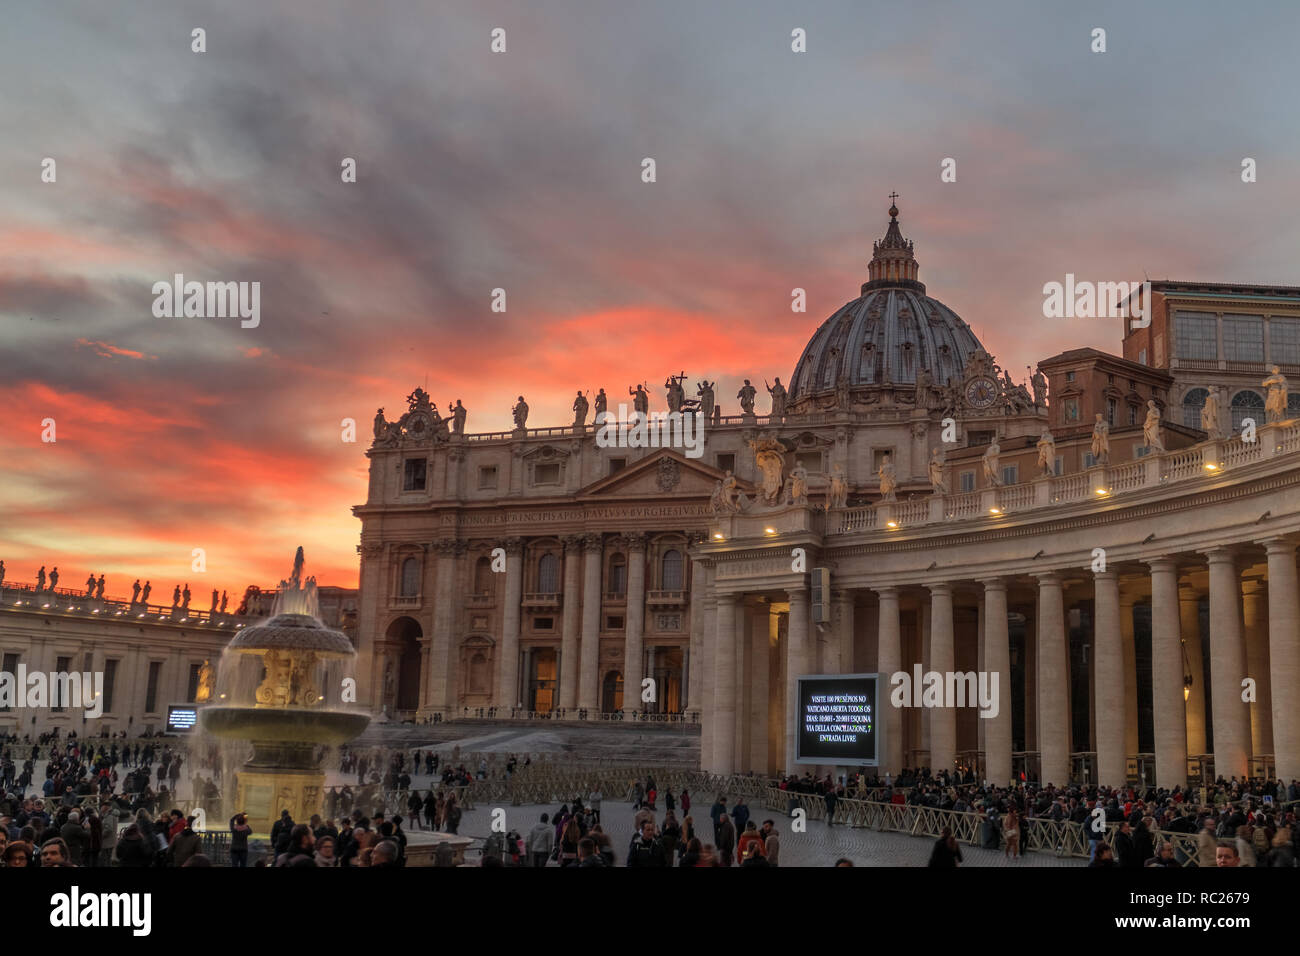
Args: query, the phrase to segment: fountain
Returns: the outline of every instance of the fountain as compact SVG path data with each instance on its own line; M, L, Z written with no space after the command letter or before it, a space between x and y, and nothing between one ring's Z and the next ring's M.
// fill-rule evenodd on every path
M303 580L304 553L298 547L290 579L282 581L269 619L240 631L223 652L209 704L200 711L201 727L213 736L252 743L253 754L236 775L236 810L244 810L255 833L266 833L284 809L297 821L302 823L321 810L324 775L319 766L318 748L346 743L362 733L371 719L366 713L343 702L343 687L357 652L346 635L320 622L315 577Z

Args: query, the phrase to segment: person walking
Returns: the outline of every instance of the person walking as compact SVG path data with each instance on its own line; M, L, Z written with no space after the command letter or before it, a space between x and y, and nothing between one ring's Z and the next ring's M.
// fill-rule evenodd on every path
M951 828L944 826L940 836L935 842L928 865L932 868L956 868L962 861L962 855L959 847L955 839L952 835Z
M1020 833L1019 816L1013 806L1008 812L1004 820L1003 832L1006 842L1004 853L1004 858L1019 859L1019 849Z
M545 867L552 852L554 845L554 829L549 822L549 817L548 813L542 813L540 822L533 827L528 836L526 841L528 856L532 866L537 867Z

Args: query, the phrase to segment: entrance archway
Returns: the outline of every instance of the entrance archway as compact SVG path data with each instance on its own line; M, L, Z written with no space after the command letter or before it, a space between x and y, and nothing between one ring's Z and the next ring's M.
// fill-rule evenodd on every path
M397 646L396 675L385 675L384 701L395 711L415 711L419 706L421 667L421 641L423 634L420 624L410 617L401 617L391 623L386 634L387 640Z
M623 706L623 674L619 671L609 671L605 676L602 689L602 712L611 713L621 710Z

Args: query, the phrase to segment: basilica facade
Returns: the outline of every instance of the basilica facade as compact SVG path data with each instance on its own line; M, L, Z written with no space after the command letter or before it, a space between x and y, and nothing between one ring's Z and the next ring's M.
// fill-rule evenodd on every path
M1158 321L1160 356L1125 333L1123 356L1079 349L1046 359L1027 381L1015 382L956 313L929 296L894 206L859 293L814 331L786 386L775 381L766 413L742 389L739 414L726 414L708 382L667 381L669 408L695 415L685 384L701 396L702 452L602 442L603 390L592 423L581 395L570 424L530 428L521 395L512 432L466 433L462 407L441 413L420 388L397 421L376 415L367 502L353 509L361 522L358 678L364 703L397 719L453 719L470 716L699 721L705 770L802 773L795 759L795 679L801 675L923 670L997 672L1003 703L988 720L971 708L880 708L881 770L968 765L990 780L1193 783L1211 773L1300 775L1300 640L1295 541L1300 532L1300 430L1285 383L1300 357L1253 380L1265 404L1252 419L1216 397L1186 412L1197 366L1178 363L1182 323ZM1282 329L1300 311L1294 290L1256 290L1256 299L1224 299ZM830 569L831 591L814 607L807 568ZM1219 378L1254 376L1257 370L1234 366Z

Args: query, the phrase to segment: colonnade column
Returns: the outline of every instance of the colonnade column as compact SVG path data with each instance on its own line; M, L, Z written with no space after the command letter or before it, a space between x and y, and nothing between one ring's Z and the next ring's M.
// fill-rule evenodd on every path
M1256 755L1274 753L1271 708L1271 682L1269 674L1268 655L1267 597L1265 584L1258 580L1248 580L1243 583L1243 622L1246 653L1246 674L1255 680L1255 701L1250 706L1252 735L1251 752Z
M1178 598L1177 565L1171 558L1159 558L1147 561L1151 571L1152 692L1156 785L1167 788L1186 784L1187 755L1185 710L1183 696L1183 671Z
M1241 682L1245 674L1246 658L1239 603L1241 591L1234 553L1225 547L1207 552L1209 566L1210 660L1215 769L1216 776L1243 779L1247 776L1251 735L1249 707L1241 698Z
M1094 649L1096 673L1095 678L1095 723L1098 783L1105 786L1122 786L1126 780L1125 704L1128 684L1135 683L1135 676L1126 670L1127 660L1122 648L1122 636L1118 574L1114 571L1099 571L1094 574Z
M602 535L597 532L583 536L584 562L583 573L581 648L577 707L593 713L599 709L598 669L600 650L599 644L600 622L602 607Z
M579 636L579 603L580 557L582 545L582 536L571 535L564 538L564 567L561 654L559 680L559 708L572 709L577 707L579 664L578 640Z
M808 672L809 624L809 605L807 592L802 589L790 589L789 594L789 616L787 640L786 673L786 712L785 773L789 774L795 772L796 741L800 722L797 676Z
M625 627L625 656L623 708L625 712L644 710L641 700L643 671L643 638L645 614L645 535L641 533L626 534L628 576Z
M1300 779L1300 712L1293 703L1287 705L1294 691L1300 684L1300 597L1297 593L1296 548L1294 543L1285 539L1271 539L1266 541L1268 569L1269 649L1269 674L1272 691L1273 750L1277 776L1285 780Z
M1187 746L1189 755L1198 755L1207 753L1206 710L1206 689L1209 681L1204 673L1202 642L1200 631L1199 596L1192 587L1179 587L1180 633L1192 682L1185 705ZM1211 638L1213 634L1213 610L1211 610ZM1216 718L1215 725L1217 738L1218 723Z
M877 669L879 676L877 695L876 716L880 726L883 745L880 751L881 773L896 776L903 767L902 711L889 703L892 675L902 670L902 658L899 595L897 587L885 587L877 590L879 605Z
M436 568L435 608L431 640L427 655L423 655L425 686L421 703L432 711L446 711L450 703L448 698L449 684L448 677L455 617L455 577L456 555L465 551L466 543L444 538L435 544L438 556Z
M1122 646L1125 681L1124 686L1124 751L1126 758L1139 753L1139 716L1137 696L1136 667L1136 650L1134 624L1134 600L1132 594L1127 594L1121 589L1119 608L1119 627ZM1127 776L1127 761L1125 772Z
M519 537L506 539L506 580L503 616L503 627L497 699L501 708L520 707L518 681L518 656L521 619L522 579L522 570L524 539Z
M985 776L994 786L1005 786L1012 780L1012 694L1006 581L1002 579L992 579L983 582L984 590L984 668L997 679L995 700L996 716L979 719L985 726Z
M1040 760L1040 782L1064 785L1069 777L1069 728L1067 719L1069 703L1068 670L1062 582L1058 575L1049 573L1038 576L1037 651L1037 725Z
M735 670L734 664L737 611L741 596L733 594L721 594L717 596L716 619L717 623L713 654L714 697L713 702L713 753L712 768L715 773L730 773L734 771L736 703Z
M949 675L954 669L954 636L952 590L947 583L930 585L931 604L930 655L929 668L939 674L945 685ZM937 774L942 770L952 770L956 763L956 712L954 707L940 706L931 714L930 731L930 765L932 773Z

